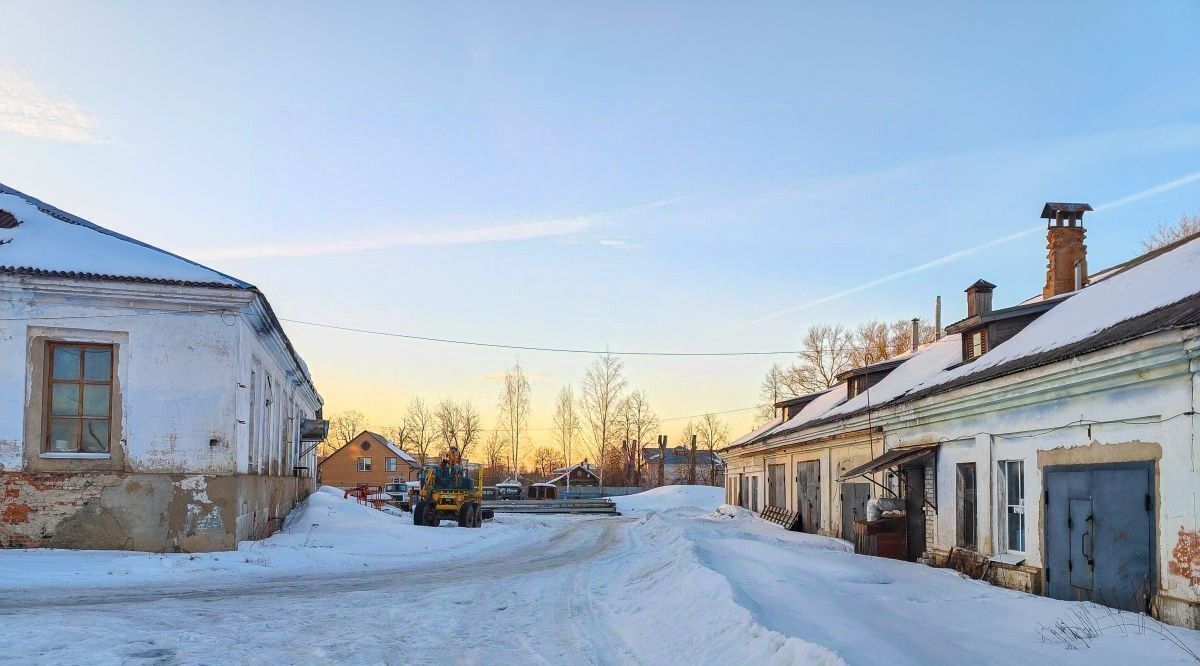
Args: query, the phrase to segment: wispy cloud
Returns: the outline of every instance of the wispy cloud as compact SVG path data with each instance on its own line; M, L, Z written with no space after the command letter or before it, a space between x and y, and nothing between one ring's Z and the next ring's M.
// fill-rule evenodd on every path
M637 242L633 241L627 237L602 237L597 239L597 244L614 249L626 251L634 251L642 249L643 245Z
M12 66L0 65L0 130L40 139L74 143L101 143L99 120L85 111L69 98L54 95L40 86L24 72Z
M678 199L672 198L573 217L446 230L388 232L355 238L329 239L291 243L277 243L191 251L188 255L203 260L285 258L314 257L402 247L421 247L489 244L525 241L547 238L569 238L604 225L623 215L650 210L668 205ZM635 244L621 238L601 238L597 243L631 250Z
M776 319L821 305L840 300L846 297L963 259L984 250L1042 232L1046 227L1040 224L1020 231L984 242L905 269L900 270L819 298L776 311L720 332L700 341L705 342ZM1170 181L1156 185L1118 199L1095 206L1095 212L1102 212L1155 196L1200 181L1200 170Z

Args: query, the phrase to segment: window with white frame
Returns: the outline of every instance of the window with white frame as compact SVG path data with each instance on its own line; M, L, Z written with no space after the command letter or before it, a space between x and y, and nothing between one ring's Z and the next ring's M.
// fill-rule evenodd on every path
M1009 460L999 462L1001 479L1000 488L1000 506L1003 512L1001 516L1001 533L1004 538L1005 551L1025 553L1026 544L1025 537L1025 501L1023 460Z
M398 467L398 458L394 457L389 457L385 459L385 471L392 472L397 471Z
M358 472L367 472L371 471L372 467L372 459L369 457L359 457L358 460Z

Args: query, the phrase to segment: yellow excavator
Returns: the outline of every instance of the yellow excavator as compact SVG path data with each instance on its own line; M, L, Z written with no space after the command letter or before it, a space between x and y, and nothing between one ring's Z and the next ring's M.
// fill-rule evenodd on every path
M452 465L450 459L443 458L438 465L425 465L419 476L421 484L419 495L412 505L414 525L438 527L442 520L454 520L459 527L480 528L486 516L482 505L481 479L471 479L465 466L458 460Z

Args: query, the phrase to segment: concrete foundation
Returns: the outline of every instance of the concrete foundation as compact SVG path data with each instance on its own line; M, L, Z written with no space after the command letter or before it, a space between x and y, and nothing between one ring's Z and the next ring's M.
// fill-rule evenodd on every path
M278 529L291 507L312 492L311 478L249 475L214 476L158 473L94 472L0 472L0 547L19 548L120 549L153 552L203 552L235 549L239 541L265 538Z

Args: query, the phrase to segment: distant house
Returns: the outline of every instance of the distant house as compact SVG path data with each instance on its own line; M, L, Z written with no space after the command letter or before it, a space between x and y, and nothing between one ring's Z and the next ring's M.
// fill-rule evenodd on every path
M669 448L644 447L642 451L645 478L658 482L660 466L663 471L663 484L685 484L692 480L693 451L689 447L678 446ZM725 461L714 452L698 449L694 451L695 463L695 476L694 480L695 484L724 485Z
M307 367L290 342L263 293L253 285L107 229L0 184L0 546L138 550L155 552L229 550L242 540L264 537L279 527L291 506L314 489L315 456L306 440L322 439L321 401Z
M575 465L554 470L557 475L547 482L559 487L566 487L568 484L573 487L598 487L600 483L599 470L585 459L583 461Z
M386 437L370 431L364 431L319 462L319 479L322 484L344 489L353 488L361 484L382 486L389 483L401 483L416 480L420 469L419 462Z

